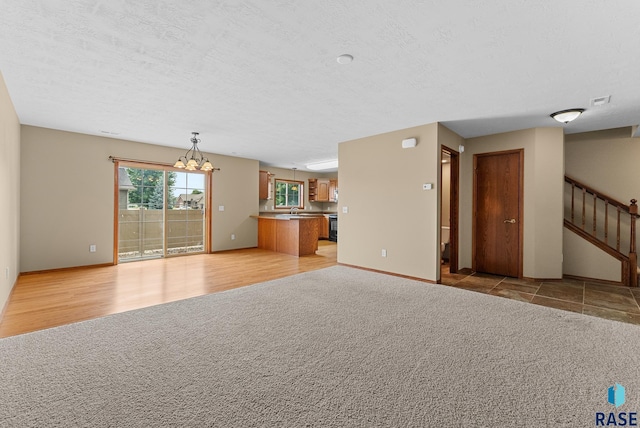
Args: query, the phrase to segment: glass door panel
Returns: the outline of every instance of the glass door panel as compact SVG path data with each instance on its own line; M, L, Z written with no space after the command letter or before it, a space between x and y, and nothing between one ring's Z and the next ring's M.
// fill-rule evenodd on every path
M162 257L164 253L164 194L165 184L164 171L159 170L124 167L120 167L118 172L119 176L118 215L118 261L126 261Z
M206 209L209 208L205 206L206 196L205 180L206 175L201 173L181 172L173 172L175 179L168 196L169 202L173 207L167 211L166 235L167 243L167 255L205 252L205 227Z

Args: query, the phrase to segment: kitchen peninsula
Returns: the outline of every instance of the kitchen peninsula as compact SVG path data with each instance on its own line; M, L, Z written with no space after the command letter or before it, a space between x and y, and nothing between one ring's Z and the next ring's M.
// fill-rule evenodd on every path
M258 219L258 248L279 252L296 256L314 255L318 247L318 222L324 217L321 215L296 215L280 214L282 215L270 216L259 215L251 217Z

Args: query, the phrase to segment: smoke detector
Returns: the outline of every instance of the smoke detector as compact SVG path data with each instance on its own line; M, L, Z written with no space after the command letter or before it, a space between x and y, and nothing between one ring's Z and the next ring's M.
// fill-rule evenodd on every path
M609 103L610 101L611 96L609 94L608 96L604 96L593 98L590 101L590 105L594 107L601 106Z

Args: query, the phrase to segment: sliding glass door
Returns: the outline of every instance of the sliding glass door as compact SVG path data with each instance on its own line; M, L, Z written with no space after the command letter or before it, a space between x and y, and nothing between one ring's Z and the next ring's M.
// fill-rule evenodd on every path
M118 220L116 226L118 231L117 248L117 257L119 262L156 258L182 254L199 253L207 251L205 238L207 233L206 221L207 217L207 173L199 172L180 172L164 167L151 167L124 164L117 167L118 181Z
M174 184L171 188L169 198L173 204L173 209L167 211L167 226L166 231L167 253L172 254L198 253L204 251L205 223L206 196L205 185L205 175L201 173L183 172L174 172L175 176Z

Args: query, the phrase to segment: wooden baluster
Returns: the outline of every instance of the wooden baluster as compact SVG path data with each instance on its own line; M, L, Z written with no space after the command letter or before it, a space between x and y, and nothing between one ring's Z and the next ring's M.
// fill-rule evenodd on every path
M583 231L585 229L586 215L586 191L583 187L582 191L583 195L582 202L582 227Z
M593 198L594 196L593 203L593 229L592 234L595 238L596 234L596 213L597 201L597 197L594 193Z
M616 249L619 253L620 249L620 239L621 225L621 212L620 207L617 207L617 240Z
M571 198L571 223L574 224L575 224L575 218L574 220L575 212L574 206L575 204L575 200L574 196L575 192L575 185L576 184L572 183Z
M605 200L605 219L604 234L605 244L608 245L608 205L609 205L607 200Z
M636 199L632 199L629 207L630 221L630 228L631 232L630 239L629 266L629 286L634 287L638 287L637 259L636 248L636 220L638 216L638 207L636 203L637 201Z

